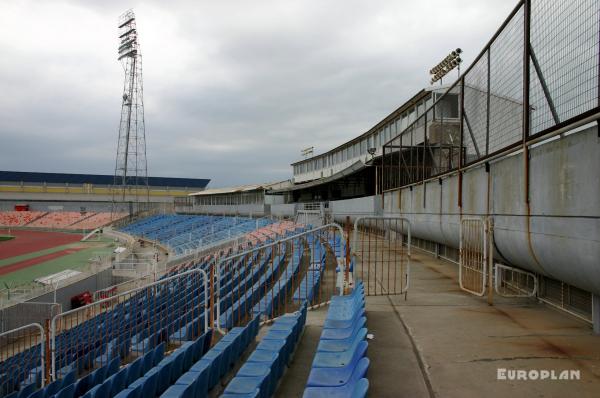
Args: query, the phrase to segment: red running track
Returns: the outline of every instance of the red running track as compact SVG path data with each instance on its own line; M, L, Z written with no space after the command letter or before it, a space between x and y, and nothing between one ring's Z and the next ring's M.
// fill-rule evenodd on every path
M72 248L44 255L5 266L0 267L0 276L6 274L10 273L42 263L57 258L70 254L75 253L83 248Z
M15 236L15 239L0 242L0 260L47 249L63 245L80 241L83 235L79 234L75 234L56 232L35 231L23 230L11 230L9 234ZM0 234L8 234L8 230L2 229Z

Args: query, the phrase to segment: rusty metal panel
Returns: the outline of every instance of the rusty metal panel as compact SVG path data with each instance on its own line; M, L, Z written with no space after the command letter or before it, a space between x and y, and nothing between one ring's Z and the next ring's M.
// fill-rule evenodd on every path
M354 277L362 280L365 287L366 296L405 294L409 288L411 237L411 225L408 219L399 217L361 217L356 219L353 230L352 249L353 273Z

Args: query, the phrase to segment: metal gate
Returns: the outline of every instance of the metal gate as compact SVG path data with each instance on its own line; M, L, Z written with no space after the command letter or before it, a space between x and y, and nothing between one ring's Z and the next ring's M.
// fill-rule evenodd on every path
M321 210L298 210L296 214L296 223L308 226L314 227L318 227L323 225L323 218Z
M366 296L405 294L409 287L411 242L411 226L408 219L399 217L386 217L368 216L355 219L353 234L351 273L353 278L359 278L364 282Z
M488 220L484 218L462 218L460 226L459 274L459 282L460 288L477 296L483 296L486 291L486 281L489 247Z

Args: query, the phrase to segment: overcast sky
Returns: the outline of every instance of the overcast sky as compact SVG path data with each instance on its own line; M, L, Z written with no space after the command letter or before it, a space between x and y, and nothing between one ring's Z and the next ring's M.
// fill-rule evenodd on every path
M113 174L122 94L123 70L117 59L117 17L130 6L136 13L142 53L148 166L150 176L211 178L211 187L282 180L292 177L290 163L300 158L300 149L313 145L318 154L363 133L429 83L428 70L451 50L461 46L467 67L517 3L513 0L359 1L348 0L256 1L23 1L1 0L0 5L0 170Z

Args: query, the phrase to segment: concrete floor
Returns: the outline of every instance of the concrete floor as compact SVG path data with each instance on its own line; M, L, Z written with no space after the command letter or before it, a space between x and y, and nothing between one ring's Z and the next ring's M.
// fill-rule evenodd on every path
M369 341L368 357L372 360L368 376L370 384L369 396L376 397L600 397L600 337L592 334L591 327L580 320L539 303L532 299L518 298L509 299L494 297L494 306L488 306L486 299L469 295L458 287L458 266L414 250L412 259L411 284L407 299L402 296L387 296L367 297L367 320L369 332L374 334L374 339ZM301 397L310 368L326 310L309 311L306 331L296 352L296 356L281 383L276 397ZM554 370L557 376L563 370L580 370L580 380L497 380L498 368L514 370Z

